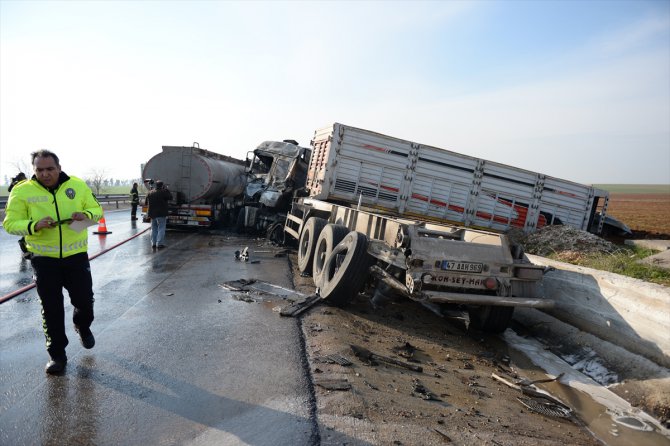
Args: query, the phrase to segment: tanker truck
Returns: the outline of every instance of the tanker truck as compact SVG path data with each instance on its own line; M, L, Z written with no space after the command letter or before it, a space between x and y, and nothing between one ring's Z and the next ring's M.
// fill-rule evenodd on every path
M242 195L246 186L247 174L244 161L202 149L195 142L192 147L176 146L163 146L162 151L150 159L143 167L143 180L149 190L156 181L162 181L172 194L173 199L169 207L167 226L173 228L210 228L217 224L224 223L232 208L230 204L238 196ZM143 206L143 220L147 221L146 206Z
M239 232L267 232L271 239L279 239L284 235L283 226L294 193L304 187L310 150L299 146L295 140L265 141L248 154L244 161L202 149L196 143L191 147L163 146L161 152L150 159L143 168L143 178L148 190L158 180L163 181L173 195L173 201L170 205L167 226L173 228L195 227L205 229L213 227L234 225ZM147 221L145 205L143 219Z

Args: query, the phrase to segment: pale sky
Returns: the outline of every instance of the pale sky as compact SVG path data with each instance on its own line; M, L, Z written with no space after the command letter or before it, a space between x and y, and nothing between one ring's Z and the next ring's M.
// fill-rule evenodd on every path
M0 181L17 173L17 165L29 166L29 153L43 147L56 152L66 173L85 178L97 169L116 179L139 178L140 165L159 152L162 145L192 145L241 159L264 140L294 139L307 147L316 129L338 122L582 183L670 184L670 1L437 1L433 2L293 1L0 1Z

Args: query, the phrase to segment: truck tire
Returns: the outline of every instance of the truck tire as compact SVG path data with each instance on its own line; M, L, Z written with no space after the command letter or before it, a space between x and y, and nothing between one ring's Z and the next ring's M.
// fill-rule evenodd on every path
M478 330L491 333L501 333L508 327L513 315L514 307L484 305L483 306L471 307L468 310L470 321L470 326Z
M369 274L368 270L371 263L371 257L367 251L367 237L363 234L351 230L339 244L334 247L329 257L325 260L322 273L320 295L329 304L336 306L345 306L364 286Z
M312 272L315 286L320 288L322 285L322 277L323 267L327 258L329 257L334 247L342 241L349 232L349 230L346 226L333 224L327 224L323 229L317 240L315 247Z
M327 220L317 217L310 217L307 221L300 235L298 251L298 267L301 273L307 275L312 273L313 258L316 242L322 230L326 226Z

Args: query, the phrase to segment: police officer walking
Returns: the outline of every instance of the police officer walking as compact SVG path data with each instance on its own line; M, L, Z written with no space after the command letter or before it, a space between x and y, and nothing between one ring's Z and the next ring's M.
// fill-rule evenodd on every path
M63 287L67 290L74 309L73 321L83 346L88 349L93 348L95 340L90 328L94 318L92 280L87 252L88 234L87 230L75 231L67 223L89 219L97 222L103 215L102 208L90 189L83 180L63 173L57 155L47 150L41 150L31 154L34 173L31 179L18 184L11 191L7 205L3 226L9 234L25 237L27 248L32 255L31 260L36 279L36 286L42 307L42 318L47 348L50 358L45 370L49 374L58 374L64 371L67 360L65 349L69 342L65 332Z

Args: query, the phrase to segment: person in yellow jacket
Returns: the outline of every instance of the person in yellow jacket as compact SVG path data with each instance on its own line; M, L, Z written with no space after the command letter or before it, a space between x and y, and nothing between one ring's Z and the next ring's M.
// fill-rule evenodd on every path
M16 176L12 178L11 182L7 189L8 193L18 184L22 182L28 180L24 172L19 172ZM27 250L24 237L22 237L17 241L23 254L23 259L28 259L31 257L31 253Z
M74 308L73 321L83 346L88 349L94 347L95 339L90 329L94 318L92 280L87 252L88 232L84 230L77 232L68 226L68 222L89 219L97 222L103 215L103 210L91 190L83 180L63 173L57 155L47 150L41 150L31 154L34 173L31 179L16 185L11 191L6 208L6 215L2 225L9 234L25 237L26 247L32 255L31 261L36 280L36 286L42 307L42 317L47 349L50 359L46 366L46 373L58 374L64 371L67 360L65 351L68 341L65 331L63 287L67 290Z

